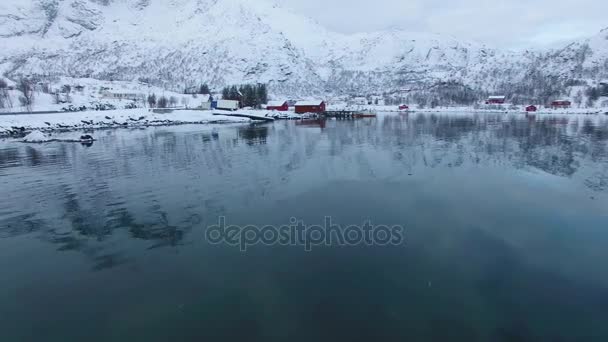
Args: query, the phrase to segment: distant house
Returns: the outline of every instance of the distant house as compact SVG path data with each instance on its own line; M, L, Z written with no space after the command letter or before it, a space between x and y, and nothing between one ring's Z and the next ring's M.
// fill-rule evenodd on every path
M506 96L489 96L487 100L486 99L486 104L504 104L506 101Z
M236 110L240 108L240 102L235 100L218 100L216 105L216 109L224 110L228 110L232 111Z
M211 110L212 108L212 102L201 102L198 107L198 109L205 110Z
M326 105L324 101L318 100L314 100L316 101L298 101L295 105L295 112L299 114L310 113L322 113L326 111Z
M289 109L289 105L287 101L269 101L267 105L267 110L284 111L288 111Z
M556 100L551 103L551 108L555 109L559 109L570 108L571 106L571 102L567 100Z
M409 110L409 106L404 104L403 104L399 106L399 110Z
M364 97L355 97L354 99L353 97L352 103L355 105L368 105L369 103L369 101Z
M537 111L537 107L533 105L529 105L531 106L527 106L525 110L527 111L525 112L535 112Z
M138 100L142 96L141 94L133 93L127 93L111 92L107 90L103 90L105 91L102 91L102 97L106 99L128 100Z

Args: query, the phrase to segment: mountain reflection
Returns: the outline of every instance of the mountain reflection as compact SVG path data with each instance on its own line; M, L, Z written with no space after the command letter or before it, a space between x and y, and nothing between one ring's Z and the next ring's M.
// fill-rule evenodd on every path
M224 127L212 132L208 129L154 128L143 130L101 131L95 134L98 142L88 147L72 144L19 145L11 144L0 148L0 182L8 195L0 200L0 238L9 238L31 234L56 245L59 251L77 251L89 258L95 270L103 270L127 263L130 258L111 244L117 234L144 243L143 249L176 248L187 243L189 233L235 208L254 208L266 198L279 198L286 193L300 191L321 180L352 178L380 178L400 172L404 177L416 170L457 168L467 166L511 168L521 170L539 170L547 174L571 178L592 191L608 190L607 124L603 118L487 115L409 115L380 116L374 119L296 123L292 122Z

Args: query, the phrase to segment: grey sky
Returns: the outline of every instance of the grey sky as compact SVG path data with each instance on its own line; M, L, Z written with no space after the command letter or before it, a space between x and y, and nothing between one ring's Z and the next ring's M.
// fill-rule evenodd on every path
M495 46L504 46L512 48L547 46L597 34L602 28L608 27L608 0L602 0L467 0L379 0L369 1L347 0L276 0L280 3L301 13L315 18L328 28L345 33L386 29L390 27L396 27L411 31L450 34L458 38L475 40Z

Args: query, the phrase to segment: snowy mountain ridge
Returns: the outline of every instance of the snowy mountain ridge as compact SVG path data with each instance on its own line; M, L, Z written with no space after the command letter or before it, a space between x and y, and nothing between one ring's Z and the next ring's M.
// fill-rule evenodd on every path
M369 94L431 87L438 82L453 81L474 89L499 92L510 85L528 82L531 75L564 79L579 78L594 82L608 78L608 31L604 30L595 36L557 50L516 52L493 49L478 43L460 41L454 38L435 34L411 33L395 30L347 35L330 31L314 21L265 0L76 0L3 0L0 6L0 73L13 79L21 75L87 77L108 80L143 80L172 89L179 89L192 84L208 83L213 87L250 82L268 82L274 93L290 95L339 94Z

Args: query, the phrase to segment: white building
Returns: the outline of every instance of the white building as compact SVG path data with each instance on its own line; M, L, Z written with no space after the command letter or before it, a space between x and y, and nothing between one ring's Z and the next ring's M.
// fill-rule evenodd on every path
M367 98L363 97L356 97L352 99L351 103L354 105L368 105L368 101Z
M104 90L103 92L102 90L102 98L107 99L128 100L134 100L134 101L138 100L142 98L142 94L134 93L128 93L112 92L108 90Z

